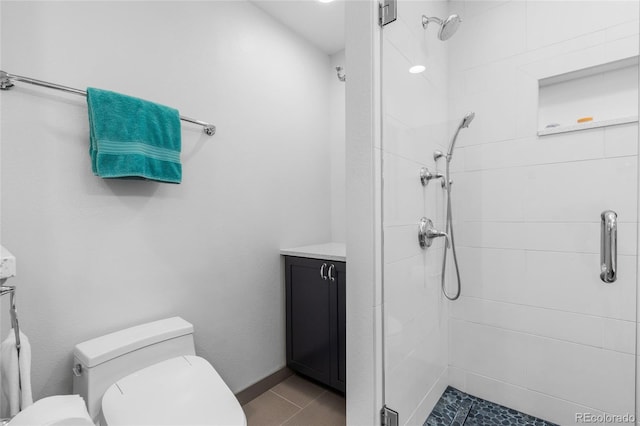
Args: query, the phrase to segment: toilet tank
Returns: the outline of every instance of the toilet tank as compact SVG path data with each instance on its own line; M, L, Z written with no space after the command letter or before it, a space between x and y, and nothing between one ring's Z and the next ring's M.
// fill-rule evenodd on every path
M116 381L136 371L159 362L182 355L195 355L193 335L193 325L179 317L165 319L132 327L77 344L74 349L73 392L84 398L90 415L94 422L98 423L101 407L101 400L106 390Z

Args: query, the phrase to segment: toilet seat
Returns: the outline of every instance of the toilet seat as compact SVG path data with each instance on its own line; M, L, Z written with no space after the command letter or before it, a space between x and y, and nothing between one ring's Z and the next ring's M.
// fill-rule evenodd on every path
M213 367L202 357L186 355L173 358L142 369L119 380L108 388L102 399L102 416L107 426L152 425L156 426L165 425L229 425L246 426L246 420L243 410L233 394Z

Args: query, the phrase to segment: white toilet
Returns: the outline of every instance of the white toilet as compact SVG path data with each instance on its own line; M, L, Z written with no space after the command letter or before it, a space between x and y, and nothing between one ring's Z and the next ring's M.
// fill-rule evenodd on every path
M213 425L246 426L246 419L240 404L217 372L206 360L195 355L192 325L178 316L122 330L78 344L74 351L74 370L73 391L85 399L89 413L94 422L102 426L163 425Z

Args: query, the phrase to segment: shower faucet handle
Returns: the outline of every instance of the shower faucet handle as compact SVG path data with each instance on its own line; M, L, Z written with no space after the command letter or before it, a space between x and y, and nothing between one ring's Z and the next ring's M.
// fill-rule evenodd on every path
M441 172L436 172L434 173L430 172L428 168L424 167L423 166L420 170L420 180L423 186L424 186L428 185L429 181L433 179L442 179L444 183L445 176L440 173Z
M418 240L421 248L425 249L431 246L433 238L444 237L446 240L446 244L448 248L449 244L449 237L448 233L437 230L434 226L432 220L425 217L421 217L419 224L419 231Z

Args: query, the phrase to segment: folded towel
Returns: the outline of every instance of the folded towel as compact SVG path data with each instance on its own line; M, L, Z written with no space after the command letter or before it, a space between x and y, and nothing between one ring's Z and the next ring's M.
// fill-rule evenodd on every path
M142 178L170 183L180 183L182 175L180 159L181 143L181 132L179 111L172 108L133 97L95 88L87 88L87 98L90 128L90 154L92 162L92 169L95 175L105 178Z
M20 331L20 340L21 346L19 356L16 347L15 332L11 329L8 336L0 345L0 367L2 371L2 390L8 401L10 415L14 416L21 410L33 404L31 388L30 370L31 362L31 350L28 338Z
M49 426L59 425L60 426L95 426L88 413L83 399L78 395L58 395L47 397L39 400L29 408L22 411L18 414L9 422L8 426L32 426L36 425Z

